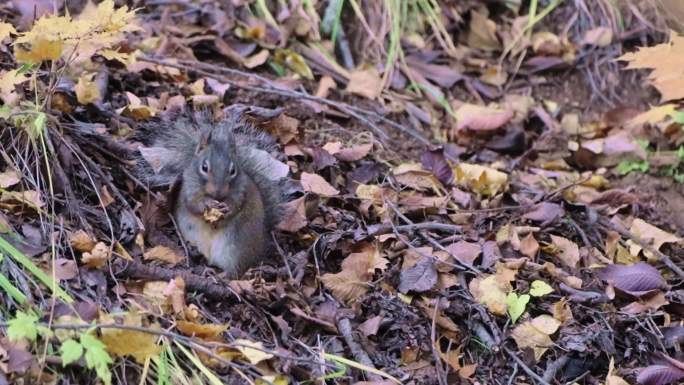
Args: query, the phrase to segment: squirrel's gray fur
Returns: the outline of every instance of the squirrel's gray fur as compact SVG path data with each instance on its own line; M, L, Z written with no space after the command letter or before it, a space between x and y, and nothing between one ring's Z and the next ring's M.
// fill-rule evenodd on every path
M212 122L210 115L206 113L182 114L170 120L148 123L140 128L137 139L147 146L140 149L144 161L138 161L137 174L152 187L172 187L183 183L183 175L189 171L200 148L207 141L225 151L225 155L235 163L240 171L245 173L255 184L260 195L263 206L263 226L268 234L280 220L281 212L281 204L284 200L284 181L273 177L272 164L266 158L278 150L275 141L266 133L257 130L237 112L231 112L228 108L225 118L218 122ZM253 262L238 260L237 271L242 270L242 265ZM177 212L179 202L175 202ZM153 159L154 166L148 162Z

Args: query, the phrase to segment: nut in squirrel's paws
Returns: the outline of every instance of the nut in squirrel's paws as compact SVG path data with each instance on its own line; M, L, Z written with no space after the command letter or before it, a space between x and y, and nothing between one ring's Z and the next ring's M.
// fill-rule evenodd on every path
M226 215L230 213L230 206L224 202L212 201L205 209L203 213L203 217L205 221L211 224L215 224L226 217Z

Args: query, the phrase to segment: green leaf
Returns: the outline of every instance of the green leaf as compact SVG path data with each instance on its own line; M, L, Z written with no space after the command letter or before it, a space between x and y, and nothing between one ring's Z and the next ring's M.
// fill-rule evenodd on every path
M684 124L684 111L676 111L670 115L673 118L674 122L681 124Z
M109 366L112 362L112 359L105 349L105 345L99 339L88 333L81 334L80 341L81 345L85 348L85 358L86 364L89 369L95 369L97 376L107 385L111 385L111 374Z
M61 344L60 351L60 356L62 360L62 365L65 366L70 364L78 360L83 354L84 349L82 345L78 342L72 339L68 339Z
M551 286L544 281L540 280L536 280L532 282L531 287L529 294L534 297L541 297L553 292L553 290Z
M617 168L617 172L621 175L625 175L635 171L642 173L647 173L650 167L650 163L647 160L639 161L624 160L618 164Z
M526 294L518 296L515 292L510 292L507 297L508 314L514 324L518 319L525 311L526 306L530 299L530 296Z
M12 113L11 107L7 105L4 105L0 107L0 119L8 120Z
M33 313L26 313L18 310L14 319L9 320L8 325L8 332L9 339L15 341L25 337L31 341L35 341L38 334L37 326L38 316Z

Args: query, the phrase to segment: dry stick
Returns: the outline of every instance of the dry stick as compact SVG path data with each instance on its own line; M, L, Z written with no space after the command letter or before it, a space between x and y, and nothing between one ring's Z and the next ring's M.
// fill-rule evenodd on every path
M383 225L369 226L368 235L378 235L387 234L395 230L401 233L405 233L420 230L431 230L448 232L452 233L457 232L462 232L462 226L446 224L435 222L424 222L422 223L414 223L406 225L400 225L393 227L390 225Z
M337 322L337 329L343 337L346 343L350 349L356 361L366 366L376 369L374 364L363 347L354 340L352 333L351 323L348 318L340 318ZM379 382L383 380L382 376L370 372L366 374L369 380Z
M622 236L629 238L640 246L658 257L665 265L682 279L684 279L684 271L673 262L671 258L653 247L653 246L619 224L614 223L602 217L598 222L605 227L617 232Z
M552 385L546 381L537 374L530 368L512 351L505 347L503 348L510 357L522 368L524 372L528 374L529 376L540 384L545 385Z
M389 139L386 133L375 124L368 119L363 117L362 115L368 116L378 120L412 137L425 145L429 145L432 143L420 133L407 127L401 125L375 112L358 107L353 106L343 102L334 101L324 98L297 91L284 89L273 84L271 80L260 76L229 68L216 66L205 63L193 61L182 61L180 63L173 63L149 57L141 57L139 60L188 71L193 71L208 77L218 80L223 81L236 87L257 92L270 93L292 98L309 100L330 106L350 115L366 125L381 138ZM265 84L265 87L261 87L245 85L223 76L210 72L214 71L232 74L244 77L258 80Z
M431 348L435 362L435 368L437 373L438 381L440 385L447 385L446 374L443 366L441 360L439 353L437 350L436 329L436 320L441 299L441 297L438 297L433 314L431 324Z
M144 264L136 261L128 261L121 259L117 259L113 263L115 269L114 274L118 277L125 277L139 279L151 279L168 281L177 277L181 277L185 282L187 290L195 290L204 293L210 297L224 300L228 299L232 302L241 302L242 298L227 285L213 283L204 277L182 270L178 270Z

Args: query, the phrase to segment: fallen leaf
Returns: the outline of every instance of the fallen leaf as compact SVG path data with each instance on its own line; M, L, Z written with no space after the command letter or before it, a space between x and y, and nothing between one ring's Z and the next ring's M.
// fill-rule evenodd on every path
M303 196L288 202L283 205L283 212L281 221L278 223L277 228L284 231L295 233L308 225L308 220L306 216L305 196Z
M87 233L83 230L78 230L70 235L69 240L71 245L76 251L81 252L90 252L94 248L97 243L97 241Z
M462 130L466 129L478 132L491 132L500 128L510 121L513 117L513 111L492 107L488 107L465 103L454 112L457 119L456 130Z
M469 188L473 191L488 196L492 196L507 189L508 177L506 173L482 165L463 163L459 163L454 169L455 182L461 186Z
M143 364L150 358L158 355L161 351L161 347L156 344L158 336L154 334L141 331L125 329L111 328L102 328L100 340L105 344L107 351L111 354L121 357L130 356L134 358L137 363ZM142 316L134 313L126 313L123 319L123 325L135 327L142 327ZM111 320L111 317L103 314L101 321ZM159 329L156 327L150 327L153 329Z
M469 290L477 302L484 304L488 308L490 312L496 315L503 316L507 314L507 294L512 288L509 281L503 281L496 275L490 275L483 278L474 278L469 284Z
M667 243L674 243L679 242L682 240L673 234L662 230L661 229L646 222L641 219L637 218L632 223L629 230L642 240L646 242L656 250L660 250L661 246ZM628 242L629 250L632 255L638 255L641 250L641 246L629 240ZM656 258L648 250L644 250L644 254L650 258Z
M346 89L347 92L353 93L367 98L372 100L377 98L382 91L382 80L378 71L375 67L371 66L368 67L354 70L350 73L350 77Z
M465 264L472 266L477 258L480 254L482 250L480 245L476 243L464 241L460 241L446 246L446 248L456 259Z
M264 351L264 348L262 343L258 341L252 341L244 339L236 339L233 343L238 351L253 365L259 364L261 362L269 359L273 357L273 354Z
M55 260L55 271L54 276L59 280L68 280L74 278L78 275L78 267L75 261L68 259L63 258L59 258Z
M518 295L514 292L508 293L506 302L507 304L507 310L512 323L515 324L520 316L525 312L527 304L530 299L530 295L525 294L521 295Z
M324 178L319 175L310 173L302 172L300 180L303 187L304 191L311 192L324 197L332 197L338 195L339 191L330 185Z
M103 242L97 242L90 252L83 252L81 260L87 267L98 269L104 267L111 256L110 250L108 246Z
M8 169L0 174L0 188L6 189L7 188L16 185L20 180L20 176L17 172L12 169Z
M532 282L531 287L529 293L531 296L538 297L542 297L553 292L552 288L549 284L544 281L540 280L536 280Z
M471 11L471 20L466 37L466 41L469 46L476 49L480 49L486 51L495 51L501 49L501 45L496 34L496 23L493 21L488 19L486 15L477 11Z
M549 348L553 346L553 342L549 336L556 330L549 334L552 325L548 318L553 319L553 318L547 315L542 315L532 320L526 321L516 327L512 330L511 335L520 349L529 348L533 349L535 361L539 361L543 355ZM544 319L537 321L540 317L544 317ZM540 329L536 326L543 327ZM560 323L557 320L558 326Z
M641 262L633 265L609 265L600 271L599 278L610 283L616 288L624 292L632 295L638 297L650 294L665 287L666 282L657 269L645 262Z
M164 262L173 265L175 265L184 260L184 257L175 252L174 250L168 247L159 245L152 248L146 251L143 255L144 260L148 261L153 260Z
M79 77L78 81L74 88L77 98L78 102L82 105L86 105L97 101L101 99L101 93L98 85L96 81L94 81L95 74L87 74L87 73Z
M566 266L572 268L577 268L580 258L579 248L577 244L566 238L560 236L550 235L553 247L550 251Z
M404 270L402 270L400 277L399 291L403 293L407 293L411 291L419 293L431 290L437 283L438 277L434 262L431 257L423 257L422 260L412 267Z
M182 334L190 337L194 337L205 340L212 341L219 337L228 327L228 325L218 324L203 324L182 320L178 320L176 326L176 327Z

